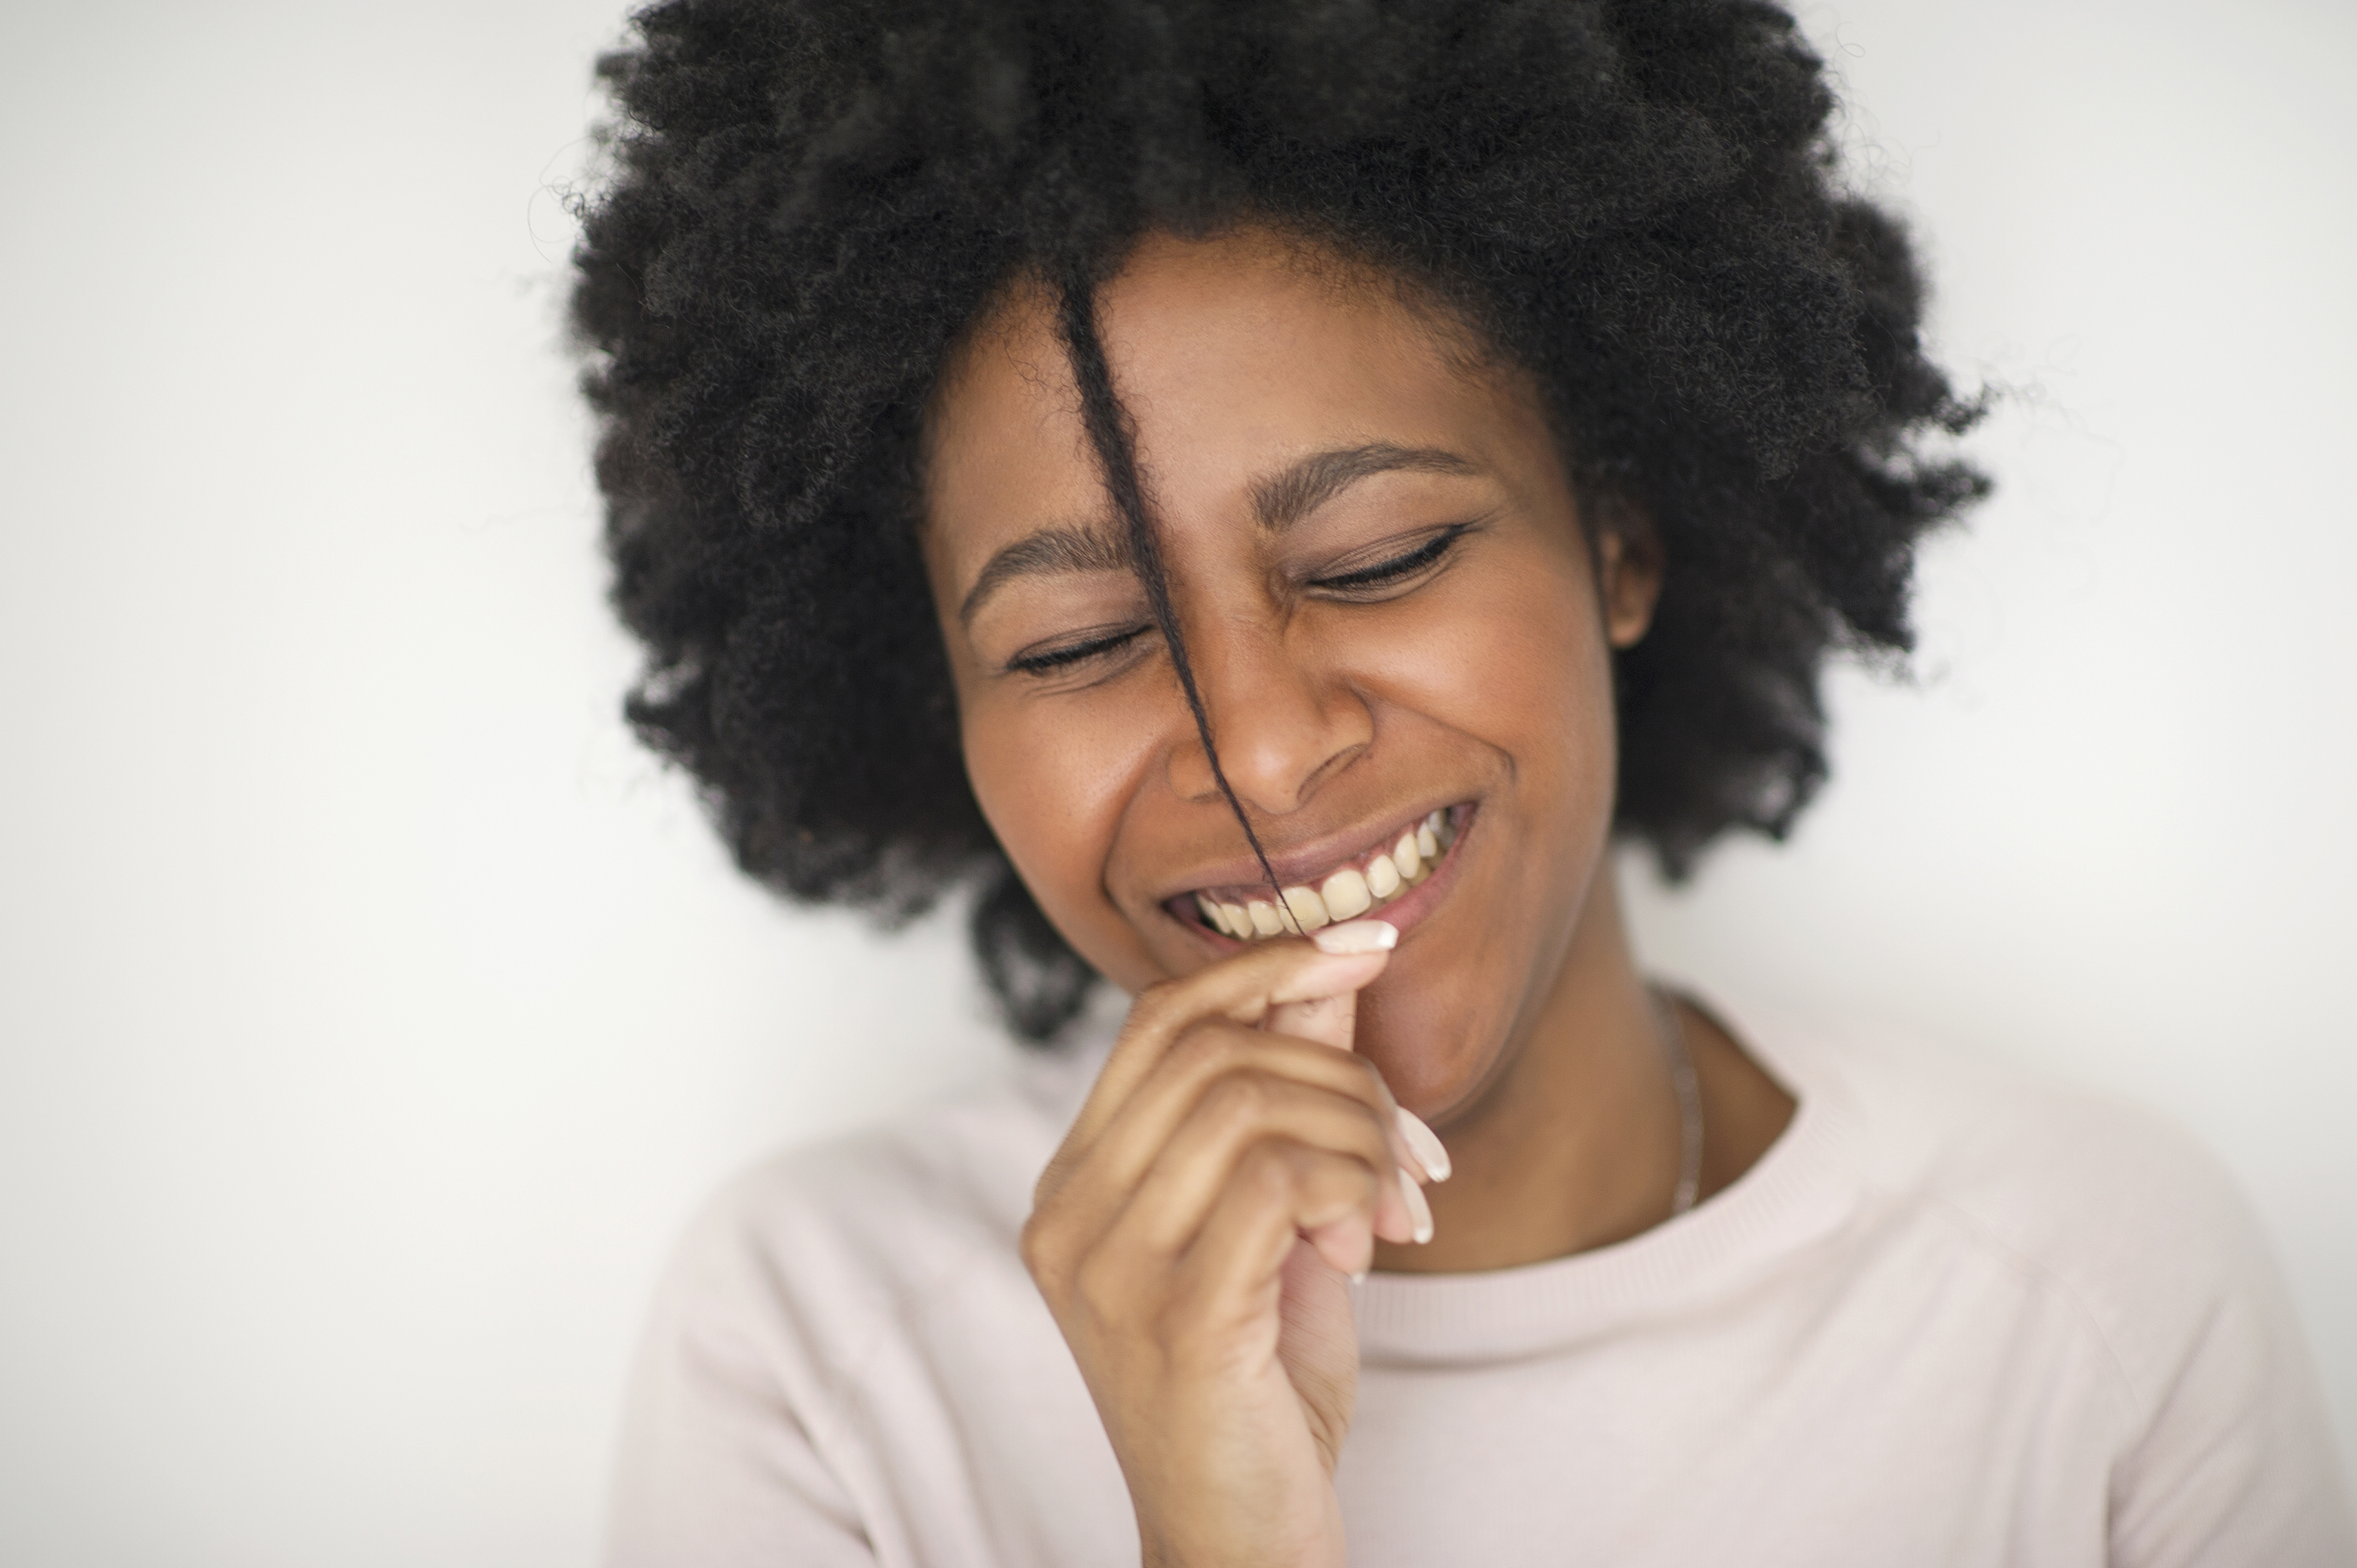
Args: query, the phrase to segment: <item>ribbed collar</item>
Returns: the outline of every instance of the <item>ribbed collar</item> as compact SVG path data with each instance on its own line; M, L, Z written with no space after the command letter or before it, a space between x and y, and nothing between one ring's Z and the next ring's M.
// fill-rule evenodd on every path
M1622 1243L1541 1263L1474 1274L1374 1273L1353 1292L1362 1359L1370 1363L1408 1365L1510 1359L1556 1348L1738 1289L1837 1230L1859 1207L1867 1183L1863 1112L1825 1048L1781 1020L1732 1012L1710 1003L1751 1056L1796 1098L1798 1111L1782 1135L1739 1181L1688 1212Z

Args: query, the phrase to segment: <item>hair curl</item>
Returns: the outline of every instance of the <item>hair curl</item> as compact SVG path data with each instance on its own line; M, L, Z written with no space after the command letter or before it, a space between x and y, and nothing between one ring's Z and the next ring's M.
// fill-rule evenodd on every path
M1819 669L1835 649L1894 657L1910 648L1909 586L1917 541L1986 489L1976 471L1923 449L1975 417L1919 345L1922 285L1892 219L1840 190L1824 132L1834 99L1787 14L1753 0L669 0L636 15L637 41L599 62L615 105L607 177L586 210L571 312L589 365L616 607L648 650L626 714L648 744L694 773L742 868L794 899L849 903L897 922L973 878L973 935L986 978L1019 1036L1044 1040L1077 1014L1094 976L1047 922L995 844L964 778L952 692L916 542L922 412L943 357L1012 275L1101 280L1142 233L1270 222L1392 272L1437 297L1543 389L1582 497L1641 516L1670 562L1652 634L1615 658L1620 743L1617 830L1648 843L1673 876L1730 827L1781 837L1827 774Z

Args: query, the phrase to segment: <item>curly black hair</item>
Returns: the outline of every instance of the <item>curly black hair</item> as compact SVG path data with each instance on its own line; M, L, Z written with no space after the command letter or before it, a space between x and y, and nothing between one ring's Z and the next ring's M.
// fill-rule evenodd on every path
M626 714L648 744L694 772L742 868L794 899L850 903L895 922L973 880L973 932L985 975L1018 1036L1046 1040L1078 1013L1095 977L1048 923L996 845L964 778L951 680L917 546L922 418L938 371L970 323L1021 275L1061 287L1068 342L1086 371L1089 292L1149 230L1200 235L1250 222L1294 233L1399 278L1442 305L1542 390L1585 505L1643 520L1669 563L1652 633L1615 660L1620 742L1616 823L1677 876L1730 827L1782 837L1827 773L1819 670L1833 650L1902 655L1915 545L1986 489L1976 470L1930 447L1975 417L1918 341L1922 289L1905 235L1889 217L1842 189L1825 130L1835 100L1789 15L1754 0L668 0L635 16L636 41L598 65L618 112L604 132L609 168L583 214L572 321L587 353L616 605L649 655ZM1087 410L1117 500L1122 453L1103 390Z

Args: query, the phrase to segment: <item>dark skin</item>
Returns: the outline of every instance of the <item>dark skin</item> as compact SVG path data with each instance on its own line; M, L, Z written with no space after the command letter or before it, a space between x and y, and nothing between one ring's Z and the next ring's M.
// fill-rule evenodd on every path
M1585 526L1554 437L1527 382L1405 289L1313 248L1249 230L1196 242L1150 236L1099 295L1099 327L1156 508L1157 536L1224 769L1284 881L1316 876L1439 809L1461 824L1440 869L1381 915L1400 931L1396 950L1335 956L1294 935L1242 942L1191 918L1195 891L1262 880L1206 757L1106 501L1047 292L1017 286L978 328L942 382L930 426L926 553L959 693L967 768L985 816L1043 908L1083 957L1136 997L1128 1025L1040 1188L1025 1254L1086 1376L1130 1485L1149 1563L1340 1563L1345 1553L1329 1477L1349 1424L1358 1361L1343 1277L1364 1269L1476 1272L1556 1258L1635 1236L1667 1217L1681 1140L1658 1018L1626 939L1609 860L1615 751L1609 652L1645 635L1664 565L1643 535ZM1712 1019L1689 1006L1681 1015L1704 1092L1706 1196L1740 1176L1783 1131L1793 1104ZM1439 1132L1455 1175L1433 1186L1394 1119L1399 1104ZM1437 1233L1421 1246L1402 1172L1428 1200Z

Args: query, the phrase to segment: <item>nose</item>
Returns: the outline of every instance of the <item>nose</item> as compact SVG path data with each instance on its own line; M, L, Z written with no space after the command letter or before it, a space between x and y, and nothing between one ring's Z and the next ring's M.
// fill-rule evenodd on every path
M1246 625L1230 619L1216 627L1185 628L1190 665L1206 708L1221 767L1242 803L1256 815L1283 816L1303 807L1322 785L1369 747L1373 738L1373 716L1364 699L1307 638L1287 639L1284 626L1254 619ZM1209 757L1190 725L1170 752L1169 777L1174 791L1189 801L1220 799Z

